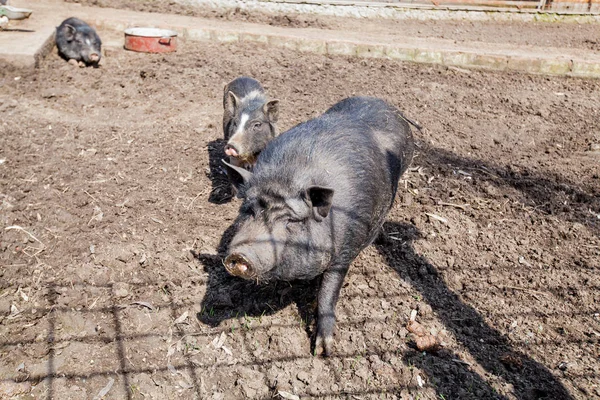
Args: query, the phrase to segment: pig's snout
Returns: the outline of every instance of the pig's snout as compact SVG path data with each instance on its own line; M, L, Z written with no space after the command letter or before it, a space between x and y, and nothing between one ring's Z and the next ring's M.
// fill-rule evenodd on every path
M237 157L239 156L239 152L235 145L231 143L227 143L225 147L225 154L232 157Z
M92 55L91 53L89 57L91 61L92 62L98 62L100 59L100 55L96 53L92 53Z
M241 277L247 279L252 279L255 275L254 269L251 262L249 260L245 255L238 253L234 253L227 256L224 263L226 270L232 275Z

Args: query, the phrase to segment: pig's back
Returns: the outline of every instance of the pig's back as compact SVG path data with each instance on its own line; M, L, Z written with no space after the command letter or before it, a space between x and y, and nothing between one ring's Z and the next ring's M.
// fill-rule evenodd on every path
M381 100L371 99L363 100L359 98L356 103L367 101L367 107L363 106L355 112L351 112L352 107L341 108L337 111L327 112L319 117L301 124L282 134L271 142L258 158L253 181L268 187L270 182L285 186L298 193L313 185L334 188L332 212L334 224L339 232L349 232L350 237L344 234L343 243L352 243L351 248L359 249L369 244L374 239L392 204L400 176L412 158L412 138L408 124L396 114L396 110Z
M392 204L400 176L412 158L412 137L407 123L398 116L394 110L384 102L369 103L370 110L361 109L354 113L345 108L340 111L328 112L319 117L296 126L273 140L259 156L251 183L266 188L279 185L289 188L290 192L301 193L309 187L315 185L334 189L331 220L333 231L337 232L335 241L337 250L352 249L354 255L374 240Z
M297 182L313 184L330 184L333 188L344 183L348 185L371 186L373 179L377 179L377 184L392 187L391 195L393 195L399 178L410 162L413 153L412 136L408 125L397 109L379 99L366 97L354 97L342 101L333 106L323 115L298 125L273 140L262 153L256 167L255 173L276 173L282 176L292 175ZM354 193L355 187L343 188Z

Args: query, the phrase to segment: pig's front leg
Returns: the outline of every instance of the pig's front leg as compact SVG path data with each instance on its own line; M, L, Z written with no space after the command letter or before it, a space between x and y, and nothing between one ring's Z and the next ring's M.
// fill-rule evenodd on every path
M317 332L315 344L315 354L328 356L332 352L333 338L333 332L336 320L335 309L343 281L349 268L349 264L338 265L334 265L323 274L318 296L317 325Z

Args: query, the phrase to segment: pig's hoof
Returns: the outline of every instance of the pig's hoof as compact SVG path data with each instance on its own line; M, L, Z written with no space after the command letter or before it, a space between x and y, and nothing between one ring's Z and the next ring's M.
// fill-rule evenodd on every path
M82 68L86 67L86 65L83 61L79 61L78 65L81 69Z
M68 63L74 66L77 66L78 65L78 61L74 59L70 59L69 58Z
M315 344L315 355L324 356L328 356L332 354L333 346L333 337L331 336L324 337L320 336L317 336Z

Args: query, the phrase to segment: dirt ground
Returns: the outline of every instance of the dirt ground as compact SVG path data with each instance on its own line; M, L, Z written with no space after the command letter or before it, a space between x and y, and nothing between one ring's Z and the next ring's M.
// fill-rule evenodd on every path
M472 71L383 60L312 55L242 43L228 45L184 42L176 54L152 55L108 49L102 68L77 69L52 54L36 72L0 66L0 398L93 399L292 398L405 399L600 399L600 349L600 81ZM326 359L310 355L316 282L293 282L259 286L226 275L220 258L240 202L228 199L229 189L217 161L222 157L222 86L241 74L256 76L281 103L282 130L319 114L345 96L362 94L386 98L425 127L415 133L419 148L384 228L388 236L365 250L353 264L341 293L334 355ZM417 320L444 343L438 352L419 352L406 325L412 310L418 310Z
M267 24L277 26L302 28L306 27L355 31L365 31L396 36L444 38L458 42L473 41L568 48L573 48L600 51L600 39L599 28L597 24L539 22L533 23L525 22L428 20L355 19L305 14L274 15L241 9L222 10L189 6L176 1L146 0L142 2L134 0L67 0L65 1L91 6L131 9L139 11L187 15L191 16Z

